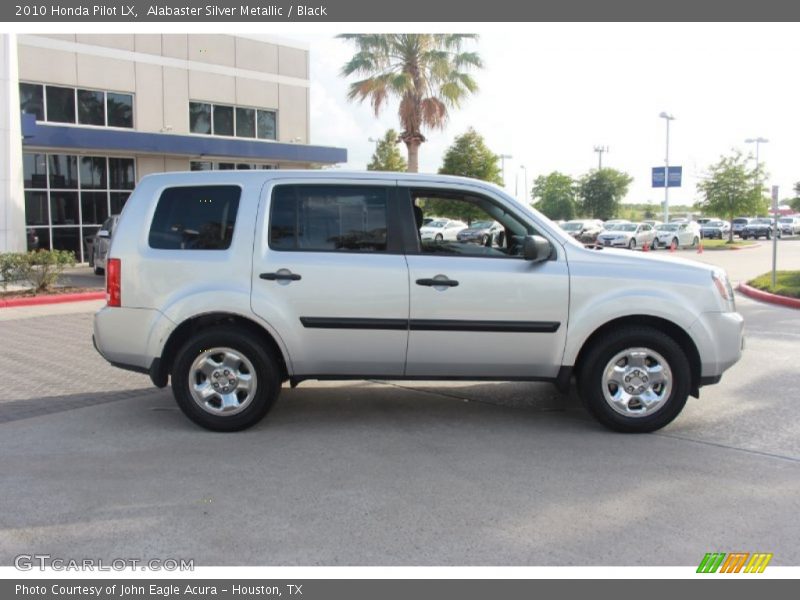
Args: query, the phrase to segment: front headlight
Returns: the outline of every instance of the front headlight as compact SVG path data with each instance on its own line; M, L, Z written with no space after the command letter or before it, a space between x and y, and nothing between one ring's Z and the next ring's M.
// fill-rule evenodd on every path
M711 276L717 291L728 311L735 312L735 301L733 289L724 270L713 270Z

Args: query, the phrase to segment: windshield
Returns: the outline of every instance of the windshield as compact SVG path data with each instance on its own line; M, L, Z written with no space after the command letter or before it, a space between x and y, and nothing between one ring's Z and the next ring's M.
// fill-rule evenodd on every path
M733 220L733 223L738 224L744 224L748 223L748 219L744 218L738 218Z
M706 223L707 228L708 227L722 227L723 225L722 221L710 221Z
M756 219L751 223L758 224L770 224L772 220L764 218L759 218L761 219Z
M577 231L583 228L583 222L566 222L562 227L563 230L568 231Z
M426 226L426 227L435 228L441 228L445 226L446 222L445 220L438 220L430 222Z
M784 223L791 223L793 222L793 218L791 217L784 217L779 220L779 222Z
M663 224L658 226L657 225L656 230L661 231L676 231L680 225L676 224Z
M635 224L621 224L617 226L617 230L620 231L631 232L635 232L637 229L637 225Z
M473 229L487 229L491 227L493 222L489 221L477 221L479 222L474 222L470 227Z

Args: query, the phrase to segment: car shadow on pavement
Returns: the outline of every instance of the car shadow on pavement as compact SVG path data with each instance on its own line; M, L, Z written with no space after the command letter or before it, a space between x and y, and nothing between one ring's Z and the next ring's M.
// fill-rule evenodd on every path
M152 392L152 388L137 389L112 392L105 392L81 393L66 395L4 401L0 403L0 423L8 422L62 412L84 407L93 406L146 395Z

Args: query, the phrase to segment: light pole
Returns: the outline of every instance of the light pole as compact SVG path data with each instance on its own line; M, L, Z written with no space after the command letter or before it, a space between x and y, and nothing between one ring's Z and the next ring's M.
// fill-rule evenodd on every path
M523 171L524 175L524 179L523 198L526 202L527 200L528 194L529 192L528 187L527 170L525 166L526 165L520 165L520 169Z
M504 188L506 186L505 171L505 160L508 159L512 159L513 157L512 155L506 154L501 154L497 156L501 161L501 168L503 184Z
M666 140L665 163L665 173L664 186L665 190L664 201L664 222L669 223L669 192L668 194L669 186L669 140L670 122L676 118L672 115L662 111L658 117L665 119L666 125Z
M598 155L598 170L602 170L602 159L603 153L609 152L609 146L594 146L594 150Z
M769 142L769 140L760 136L755 138L749 138L745 140L745 143L752 144L750 143L755 143L756 147L756 153L755 158L756 158L755 181L755 187L758 188L760 184L760 158L760 144Z

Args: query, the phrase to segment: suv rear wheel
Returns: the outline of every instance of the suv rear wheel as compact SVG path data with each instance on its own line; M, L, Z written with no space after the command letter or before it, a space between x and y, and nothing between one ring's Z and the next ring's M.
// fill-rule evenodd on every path
M624 327L606 336L592 347L584 358L578 376L578 390L583 401L593 416L605 426L617 431L639 433L649 432L662 428L676 418L686 403L691 386L689 362L682 348L670 337L661 331L650 327Z
M256 424L263 418L274 403L279 393L281 378L278 362L254 335L244 329L227 327L206 329L193 337L178 351L172 373L172 390L178 405L187 417L201 426L214 431L238 431Z

